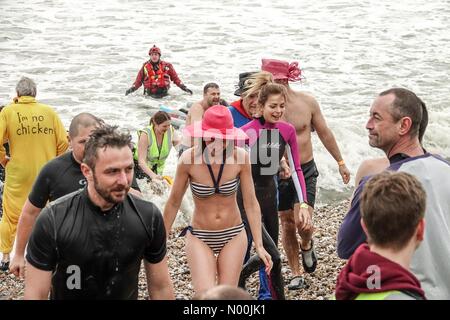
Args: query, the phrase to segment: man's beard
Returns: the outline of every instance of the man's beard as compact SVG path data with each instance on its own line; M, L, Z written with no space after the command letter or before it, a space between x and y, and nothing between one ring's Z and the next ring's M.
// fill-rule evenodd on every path
M125 197L124 197L119 199L114 197L111 192L117 191L121 191L126 190L125 195L127 194L130 188L130 186L129 185L123 186L116 186L114 189L110 190L105 189L101 187L100 186L94 172L93 176L94 184L94 188L99 195L107 202L112 204L116 204L121 202L123 201Z
M218 100L211 100L208 102L208 106L210 107L215 105L219 105L220 103L220 99Z

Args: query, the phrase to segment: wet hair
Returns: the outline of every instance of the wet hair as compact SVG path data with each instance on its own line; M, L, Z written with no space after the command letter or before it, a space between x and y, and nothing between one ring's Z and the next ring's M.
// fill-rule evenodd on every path
M69 134L70 138L74 138L74 137L78 136L81 127L84 128L93 127L97 127L103 125L104 125L104 121L101 119L95 116L90 113L83 112L75 116L72 120L69 127Z
M27 77L22 77L19 81L16 86L16 90L17 94L19 97L24 96L29 96L36 97L37 89L35 82L31 79Z
M399 172L385 171L372 177L365 185L362 192L360 205L361 215L367 230L369 242L383 248L390 248L396 251L403 249L414 235L420 220L424 217L426 202L426 194L420 182L411 174L404 172Z
M220 89L218 84L211 82L212 83L208 83L204 86L203 90L203 94L206 94L209 88L211 88Z
M157 111L150 119L150 125L159 125L167 121L170 121L171 119L170 115L167 112L163 111Z
M268 99L271 95L276 95L281 94L286 102L286 98L287 92L285 86L275 83L268 83L262 87L259 93L258 99L258 103L260 106L264 106Z
M229 285L218 285L209 289L203 293L195 297L194 300L255 300L248 292L241 288Z
M411 91L403 88L393 88L382 92L378 96L383 96L393 94L395 98L390 108L392 117L396 122L405 117L409 117L412 122L411 128L409 133L411 137L419 136L420 129L423 116L423 112L425 105L421 99L417 97L417 95ZM425 131L426 125L423 129L422 138ZM426 116L428 121L428 113Z
M91 134L85 146L85 153L84 157L83 162L87 165L93 170L95 169L96 161L98 157L98 149L105 149L108 147L114 148L118 148L129 147L131 153L132 147L132 138L129 132L123 132L119 131L118 126L111 126L107 124L95 129Z
M245 80L245 81L243 85L243 91L241 95L242 99L252 95L257 94L259 93L263 86L267 85L268 84L274 83L273 77L271 73L264 71L263 71L255 73Z

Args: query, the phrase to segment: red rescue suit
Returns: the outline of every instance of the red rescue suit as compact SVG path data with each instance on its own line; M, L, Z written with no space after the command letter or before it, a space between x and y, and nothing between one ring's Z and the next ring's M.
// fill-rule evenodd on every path
M134 83L134 87L137 89L143 84L145 90L151 93L155 93L162 89L168 90L170 86L170 81L173 81L179 88L183 85L172 65L172 64L160 60L156 65L157 67L155 68L152 62L148 61L144 63L138 74Z

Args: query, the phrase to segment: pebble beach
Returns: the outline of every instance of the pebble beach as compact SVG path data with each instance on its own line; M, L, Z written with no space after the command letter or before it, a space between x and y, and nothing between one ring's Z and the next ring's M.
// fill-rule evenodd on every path
M349 205L349 201L343 201L336 204L323 206L315 209L314 222L316 227L315 236L316 251L318 256L318 266L314 273L304 275L309 288L298 290L289 290L285 288L286 300L325 300L333 294L338 273L346 262L336 256L336 238L339 227ZM184 250L184 237L178 238L179 230L175 230L170 236L168 242L169 271L173 282L177 299L185 300L193 298L194 293ZM17 279L13 274L0 272L0 300L18 300L23 299L24 289L24 281ZM247 289L253 297L257 298L258 286L258 274L256 273L247 280ZM142 268L139 279L139 299L144 300L148 299L147 287L144 273ZM284 279L288 284L291 274L284 251L280 241L279 246L281 252L283 264L282 269Z

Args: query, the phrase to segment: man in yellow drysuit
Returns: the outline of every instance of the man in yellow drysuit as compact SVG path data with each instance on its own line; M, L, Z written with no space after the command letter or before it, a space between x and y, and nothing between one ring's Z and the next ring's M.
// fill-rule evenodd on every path
M23 76L16 86L17 98L0 112L0 163L4 166L6 171L3 195L3 214L0 224L0 250L2 257L0 269L6 271L9 267L9 255L12 250L18 221L24 203L30 191L35 178L42 167L46 162L66 151L68 147L67 133L57 113L49 106L39 103L35 100L36 92L36 85L33 80ZM10 157L6 156L3 142L9 142L10 150Z

